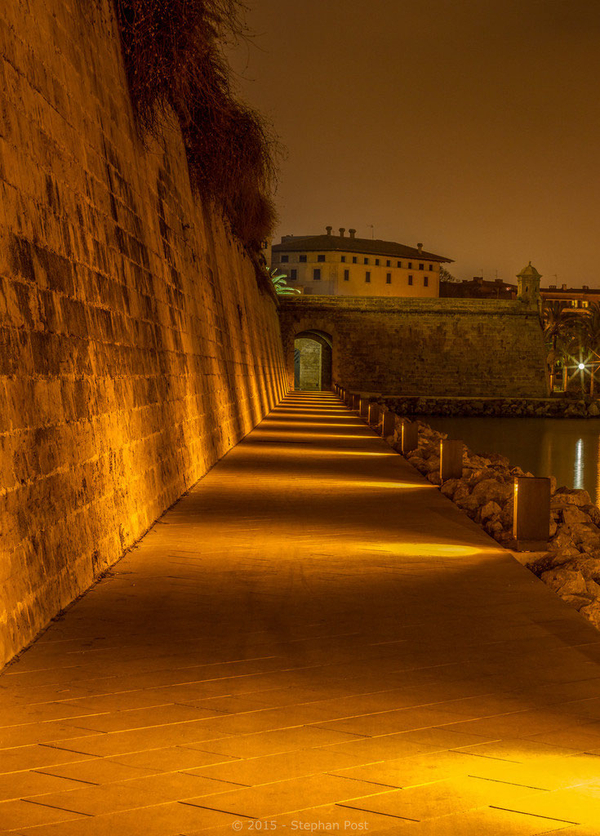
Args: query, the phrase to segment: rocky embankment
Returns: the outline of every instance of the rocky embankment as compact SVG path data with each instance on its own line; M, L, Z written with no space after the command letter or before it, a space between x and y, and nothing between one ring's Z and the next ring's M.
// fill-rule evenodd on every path
M558 397L545 399L456 398L432 398L416 397L385 397L385 404L397 414L405 416L426 415L461 416L528 417L552 417L591 418L600 416L600 406L595 399L576 399Z
M592 502L588 493L583 490L572 490L564 487L556 488L556 481L552 479L550 538L546 552L520 553L521 562L591 622L600 630L600 510ZM440 440L448 436L419 421L419 447L406 456L407 460L472 519L483 527L498 543L509 549L514 546L512 530L513 522L513 485L515 476L532 476L518 467L512 467L506 457L498 454L475 454L465 447L463 458L463 476L459 479L448 479L440 486L439 459ZM398 429L391 440L392 446L399 448Z

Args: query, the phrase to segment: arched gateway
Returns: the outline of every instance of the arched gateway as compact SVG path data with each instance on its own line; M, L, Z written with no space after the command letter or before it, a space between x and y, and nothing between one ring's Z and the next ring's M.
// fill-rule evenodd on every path
M332 381L332 353L333 339L331 334L317 329L308 329L296 333L294 339L294 389L303 391L318 390L330 390Z

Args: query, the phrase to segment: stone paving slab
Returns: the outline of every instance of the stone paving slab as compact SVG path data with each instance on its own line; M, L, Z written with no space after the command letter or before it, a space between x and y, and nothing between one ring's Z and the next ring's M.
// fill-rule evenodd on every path
M573 836L600 833L600 634L457 509L336 398L327 393L292 393L158 522L137 547L0 676L0 833L40 836L157 836L322 830L424 836L531 836L559 832Z

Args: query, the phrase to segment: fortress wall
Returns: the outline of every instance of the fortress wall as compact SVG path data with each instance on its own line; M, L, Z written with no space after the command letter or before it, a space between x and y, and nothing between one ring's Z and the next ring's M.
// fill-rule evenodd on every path
M293 346L295 334L308 330L317 330L331 334L333 345L333 379L347 389L400 395L494 397L545 397L547 392L544 342L537 309L528 307L520 301L500 300L335 297L314 295L294 297L283 301L280 314L289 381L293 382Z
M251 263L210 208L199 204L191 194L184 150L178 130L166 127L162 138L141 142L135 130L111 0L13 0L0 6L0 663L10 658L149 528L157 517L254 426L283 393L284 379L276 301L259 289Z

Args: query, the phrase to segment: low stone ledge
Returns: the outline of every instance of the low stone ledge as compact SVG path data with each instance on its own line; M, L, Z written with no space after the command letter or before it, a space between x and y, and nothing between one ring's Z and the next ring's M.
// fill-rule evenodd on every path
M600 403L594 399L549 398L545 399L505 398L478 398L464 397L445 398L410 396L382 396L382 402L398 415L415 416L437 415L452 417L526 417L585 418L600 417Z

